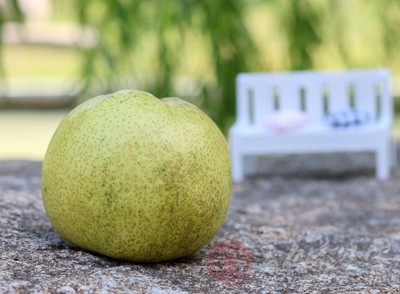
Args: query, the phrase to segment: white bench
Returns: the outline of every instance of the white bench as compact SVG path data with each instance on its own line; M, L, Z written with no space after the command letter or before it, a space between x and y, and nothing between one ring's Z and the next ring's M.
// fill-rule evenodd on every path
M283 73L243 73L238 75L236 80L237 102L237 117L236 121L229 131L229 141L231 154L233 178L233 182L241 182L244 178L243 156L252 156L274 154L302 153L347 152L374 152L376 160L376 178L383 180L390 177L391 153L392 100L389 89L390 72L386 69L372 69L370 70L353 70L338 72L299 71ZM262 125L262 120L269 114L276 112L277 110L302 111L310 118L310 123L304 128L294 132L284 133L278 133L266 130ZM324 119L327 113L338 111L350 107L367 111L372 115L372 121L367 124L350 128L334 128L328 125Z

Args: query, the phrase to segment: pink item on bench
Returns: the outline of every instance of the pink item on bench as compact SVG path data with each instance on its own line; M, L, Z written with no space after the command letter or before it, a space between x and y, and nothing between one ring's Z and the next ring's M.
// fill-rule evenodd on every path
M309 124L310 119L305 113L298 111L293 111L287 110L285 111L277 111L266 115L262 121L262 124L264 128L270 131L284 133L297 131L303 128Z

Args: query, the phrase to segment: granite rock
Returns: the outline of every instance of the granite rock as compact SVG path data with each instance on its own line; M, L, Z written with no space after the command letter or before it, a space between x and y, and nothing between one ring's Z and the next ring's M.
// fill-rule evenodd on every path
M141 264L118 261L82 250L62 240L52 227L45 213L41 199L40 182L41 163L24 161L0 161L0 293L252 293L395 293L400 291L400 169L395 169L391 180L380 182L374 178L373 157L361 154L352 156L334 155L290 156L258 159L255 169L249 171L251 175L244 183L234 185L230 209L225 223L213 241L193 256L163 263Z

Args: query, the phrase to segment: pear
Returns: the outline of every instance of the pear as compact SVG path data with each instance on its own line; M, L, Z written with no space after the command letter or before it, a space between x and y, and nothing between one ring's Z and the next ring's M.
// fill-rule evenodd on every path
M230 201L232 184L229 151L225 138L213 121L197 107L177 98L165 98L161 100L146 92L135 90L125 90L93 98L73 109L63 120L52 137L44 159L42 171L42 197L47 215L58 233L66 240L84 249L117 259L139 262L158 262L191 255L206 245L216 234L224 222Z

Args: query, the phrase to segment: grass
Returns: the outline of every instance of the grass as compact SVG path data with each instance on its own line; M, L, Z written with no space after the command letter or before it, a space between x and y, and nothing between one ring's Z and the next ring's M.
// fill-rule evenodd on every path
M42 160L50 140L57 127L63 118L67 114L67 110L56 110L46 111L42 110L38 111L30 110L0 110L0 159L19 159Z
M6 76L11 78L14 77L46 77L50 76L67 77L76 77L79 73L79 54L77 50L73 48L67 48L51 46L27 45L20 45L8 44L4 46L4 64Z
M400 139L400 114L397 114L395 117L393 125L393 132L392 132L394 137L398 140Z

